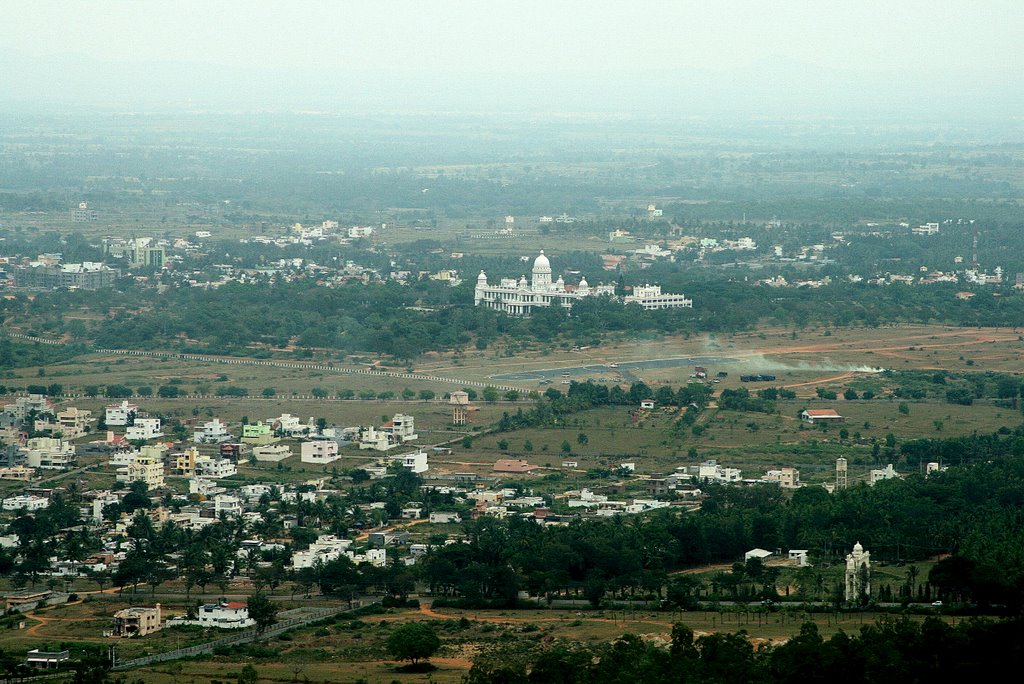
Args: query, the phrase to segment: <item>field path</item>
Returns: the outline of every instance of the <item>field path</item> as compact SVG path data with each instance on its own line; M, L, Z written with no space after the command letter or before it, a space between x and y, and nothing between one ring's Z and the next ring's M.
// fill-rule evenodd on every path
M429 519L423 518L399 523L389 527L377 530L368 530L359 534L355 540L358 541L362 541L367 539L371 533L377 533L382 532L387 533L402 529L415 525L429 522Z
M101 618L93 617L81 617L77 618L63 617L47 617L34 611L25 614L25 617L37 621L26 630L26 635L37 636L41 636L38 631L46 625L52 622L73 622L94 621ZM67 606L78 605L84 601L79 600L55 606L46 606L52 608L63 606Z
M858 374L854 372L848 372L837 376L817 378L813 380L804 382L785 385L782 386L785 388L789 388L802 387L810 385L814 385L837 382L846 380L856 376Z

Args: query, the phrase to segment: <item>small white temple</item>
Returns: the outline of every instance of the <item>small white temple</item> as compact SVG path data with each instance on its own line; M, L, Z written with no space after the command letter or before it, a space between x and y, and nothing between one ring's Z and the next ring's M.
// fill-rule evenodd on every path
M852 552L846 556L845 587L845 600L850 603L857 603L864 596L870 595L870 552L864 550L859 541L854 546Z

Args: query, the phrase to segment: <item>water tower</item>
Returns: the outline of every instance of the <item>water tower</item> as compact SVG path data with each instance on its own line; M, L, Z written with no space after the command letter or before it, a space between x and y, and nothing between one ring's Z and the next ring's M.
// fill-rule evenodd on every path
M449 404L453 407L453 425L465 425L467 421L467 417L469 406L469 396L467 392L463 391L451 392Z
M836 459L836 476L835 489L836 491L847 488L848 484L848 476L847 459L841 457Z

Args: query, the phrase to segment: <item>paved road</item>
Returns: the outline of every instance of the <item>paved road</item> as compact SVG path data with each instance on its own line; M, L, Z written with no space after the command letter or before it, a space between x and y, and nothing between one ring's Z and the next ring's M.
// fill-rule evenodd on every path
M611 375L617 372L625 376L632 370L638 370L664 368L672 368L684 366L713 366L738 362L738 359L721 357L678 357L672 358L619 362L615 369L606 364L595 364L548 369L542 369L489 376L492 380L509 382L514 381L526 381L561 378L567 374L571 377L598 374L606 374Z

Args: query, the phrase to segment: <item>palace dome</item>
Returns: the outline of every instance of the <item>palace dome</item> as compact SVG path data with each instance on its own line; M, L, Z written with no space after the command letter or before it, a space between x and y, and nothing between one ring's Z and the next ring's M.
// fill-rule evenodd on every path
M551 268L549 260L544 254L543 250L541 250L540 255L535 259L532 271L535 274L541 273L546 274L551 274Z

